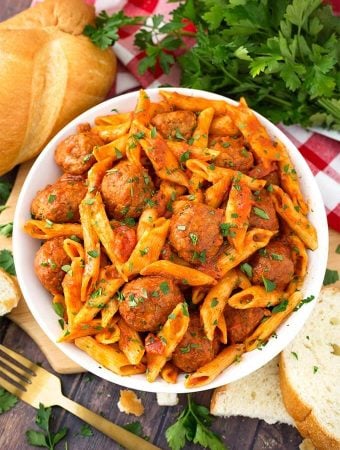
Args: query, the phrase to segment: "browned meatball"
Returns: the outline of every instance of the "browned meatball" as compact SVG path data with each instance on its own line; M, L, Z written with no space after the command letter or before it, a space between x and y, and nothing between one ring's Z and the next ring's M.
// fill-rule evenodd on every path
M270 164L265 166L263 163L260 163L254 167L248 172L248 176L258 179L264 179L267 181L267 185L272 184L276 185L279 184L279 179L277 163L272 161Z
M190 320L188 328L183 338L176 348L172 356L173 363L184 372L193 372L213 359L217 353L219 345L217 338L211 341L206 337L203 326L201 325L199 313L192 313L190 316Z
M291 281L294 274L294 265L291 257L289 245L284 242L278 241L272 241L264 248L259 250L251 260L252 272L252 280L254 284L264 284L263 277L268 280L275 283L276 289L283 290L287 284Z
M246 172L252 168L254 163L254 158L252 152L248 150L245 146L243 137L237 138L237 139L229 137L222 137L224 138L219 138L213 146L213 148L220 151L220 154L215 160L216 165L219 166L229 168L243 172Z
M220 225L223 221L224 214L222 210L211 207L200 203L184 202L182 208L175 212L171 219L170 232L169 238L171 244L181 257L192 264L199 265L203 263L208 259L215 256L224 241L220 232Z
M265 229L274 231L279 229L279 224L273 202L270 196L266 190L263 189L253 196L254 202L250 215L249 220L249 226L252 227Z
M75 176L66 174L61 177L52 185L46 186L43 190L38 192L31 205L31 212L35 219L44 220L49 220L56 223L79 222L80 218L79 211L79 206L87 191L84 178L81 176Z
M55 162L61 167L64 172L76 175L79 175L87 172L95 162L95 159L92 153L94 147L103 145L104 141L97 135L90 131L90 127L88 124L77 127L77 134L71 135L61 142L58 145L55 151Z
M168 316L179 302L184 301L183 295L177 286L172 280L159 276L151 276L149 277L140 277L126 284L122 291L125 300L120 303L119 309L120 313L128 325L137 331L143 332L146 331L156 331L167 320Z
M63 293L62 282L66 272L61 268L66 265L69 265L71 261L63 249L63 245L64 237L58 237L46 241L40 248L36 254L34 262L34 269L42 285L53 295Z
M246 309L239 309L233 308L227 305L224 311L227 326L228 338L228 342L232 344L240 343L244 341L255 329L265 315L267 310L263 308L258 307Z
M152 119L151 123L156 126L157 130L166 138L180 138L189 139L191 136L193 131L196 126L197 121L195 113L188 111L175 111L171 112L158 114Z
M145 206L149 205L154 192L154 185L146 169L142 167L132 164L127 161L121 161L112 169L107 171L102 181L101 190L108 214L111 218L121 219L125 217L130 217L135 218L139 217Z

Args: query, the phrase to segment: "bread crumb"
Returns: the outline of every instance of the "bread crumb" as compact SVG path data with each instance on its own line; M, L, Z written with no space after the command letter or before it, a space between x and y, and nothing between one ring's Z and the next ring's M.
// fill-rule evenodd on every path
M16 279L0 268L0 317L10 312L13 308L17 306L20 299L20 291Z
M120 393L120 398L117 404L118 407L120 411L125 413L128 414L132 414L136 416L141 416L144 412L144 407L141 400L137 396L134 391L128 390L121 390Z
M317 450L316 448L310 439L304 439L299 446L299 449L302 450Z

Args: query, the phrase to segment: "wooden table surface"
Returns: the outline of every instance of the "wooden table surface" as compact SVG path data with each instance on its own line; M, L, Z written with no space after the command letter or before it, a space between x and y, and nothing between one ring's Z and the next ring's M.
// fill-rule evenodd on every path
M63 391L67 396L120 425L138 420L142 423L145 434L149 436L151 441L163 449L168 449L165 438L165 429L172 424L186 402L185 395L180 395L180 404L175 407L161 407L157 405L156 395L142 392L138 392L145 406L146 413L139 419L121 413L117 407L120 387L88 374L62 376ZM231 450L297 450L301 439L297 431L288 425L269 425L260 420L238 417L236 418L216 418L213 429L219 433ZM20 401L11 411L0 416L0 449L15 450L23 450L31 448L26 442L25 431L30 428L36 428L34 421L36 412L33 408ZM65 426L69 428L67 440L69 450L97 450L117 449L122 448L94 429L93 437L83 437L79 434L82 422L70 414L59 408L54 408L54 423L56 427ZM7 319L3 318L0 322L0 342L9 347L23 354L33 361L41 363L47 370L52 370L45 358L31 339L21 330ZM29 6L32 0L0 0L0 21L4 20ZM206 391L192 396L197 401L208 406L212 391ZM185 449L194 449L200 447L193 445L187 445ZM63 444L57 448L65 448Z

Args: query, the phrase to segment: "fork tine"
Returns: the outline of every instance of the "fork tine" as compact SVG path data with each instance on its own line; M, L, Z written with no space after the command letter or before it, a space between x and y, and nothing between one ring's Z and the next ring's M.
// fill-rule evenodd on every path
M23 380L23 379L18 377L17 375L6 368L5 365L0 365L0 374L4 374L12 381L20 385L25 389L25 388L23 385L23 383L31 383L31 382L27 380Z
M12 394L20 398L21 398L25 391L24 391L18 387L12 384L2 377L0 372L0 386L1 386Z
M11 357L14 361L17 361L25 367L33 372L34 372L40 367L35 364L18 353L0 344L0 350L4 353Z
M19 366L11 362L10 360L5 358L0 355L0 363L4 364L5 364L9 367L17 372L18 374L27 379L34 375L33 372L26 370L24 370ZM0 365L1 368L1 364Z

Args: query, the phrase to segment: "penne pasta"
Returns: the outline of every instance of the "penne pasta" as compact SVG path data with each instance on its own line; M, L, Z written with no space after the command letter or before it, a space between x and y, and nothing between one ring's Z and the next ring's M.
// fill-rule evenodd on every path
M274 313L265 321L261 323L255 330L245 341L246 351L251 351L263 345L274 332L283 321L295 308L300 302L302 298L302 293L297 291L288 297L288 301L287 305L285 309L278 312Z
M192 136L193 142L193 147L206 148L208 145L208 136L211 123L215 112L214 108L210 107L201 111L198 117L196 129L194 131Z
M266 291L264 287L260 286L252 286L235 294L229 298L228 303L231 307L239 309L247 309L257 307L268 307L276 305L287 298L284 293L276 290L269 292Z
M84 324L78 324L71 327L73 328L67 327L61 336L59 337L58 342L71 342L75 339L80 337L96 335L98 333L102 332L103 329L100 323L100 320L96 319Z
M238 253L233 247L225 251L219 258L216 265L219 272L222 277L230 270L239 265L239 264L261 248L265 247L269 242L271 237L276 233L268 230L254 228L247 233L245 238L243 247L242 252Z
M91 337L89 336L75 339L75 345L88 354L95 360L104 367L119 375L124 375L124 376L143 373L145 372L145 367L142 363L135 365L130 364L123 352L119 349L118 344L106 345L100 343Z
M224 314L220 314L217 325L217 327L216 327L219 332L219 341L224 344L226 344L228 343L227 330L227 326Z
M179 303L174 309L160 331L157 335L165 345L164 350L162 354L157 354L147 353L147 372L146 377L149 382L153 382L156 378L166 363L168 359L170 359L173 352L183 337L189 325L189 313L186 303Z
M229 297L237 285L238 281L238 275L236 271L232 270L226 275L214 286L210 290L204 300L200 310L200 315L207 338L211 341L214 339L214 334L221 314L222 314L225 307L228 302Z
M214 149L208 148L197 148L184 142L182 142L167 140L166 143L168 147L175 156L177 160L183 164L187 158L194 159L198 159L204 161L210 161L216 159L220 155L220 151Z
M131 112L127 112L129 113L120 113L102 116L99 116L95 118L95 125L110 125L115 126L129 121L132 120L133 113Z
M235 344L224 348L214 359L200 368L195 372L191 374L187 378L184 383L186 388L194 388L202 386L207 384L214 380L217 376L238 359L244 353L245 349L244 344Z
M128 132L130 128L131 124L131 119L116 125L95 125L92 129L92 131L99 135L105 142L110 142L115 140L119 138Z
M46 240L56 237L67 236L74 236L82 239L83 235L82 226L79 224L66 223L64 224L51 223L50 221L36 220L31 219L26 222L24 226L24 231L32 237L37 239Z
M107 144L100 146L96 146L93 150L93 154L98 162L106 159L111 158L113 162L122 158L126 155L126 148L128 140L128 134L126 134Z
M105 328L109 326L114 318L116 313L117 313L119 306L118 302L116 298L111 298L107 303L105 308L101 309L101 324L103 328Z
M315 229L306 217L299 211L297 211L291 199L280 187L276 185L272 187L272 192L270 192L276 211L282 218L304 243L307 247L314 251L317 247L317 237Z
M198 112L211 107L214 108L216 115L222 115L227 113L227 104L225 101L217 100L209 100L204 98L187 96L174 92L164 91L160 90L160 93L165 100L171 105L176 108L182 110L187 110L195 112Z
M144 355L145 349L142 341L139 335L140 334L127 325L123 319L119 319L117 323L120 333L119 343L118 344L120 349L125 355L131 364L137 365L141 362Z
M62 284L66 309L68 320L68 325L70 329L72 329L74 322L75 317L78 313L82 307L81 296L81 287L83 271L83 263L82 258L78 257L74 257L72 261L70 268L63 278Z
M160 372L160 375L165 382L172 384L176 384L179 373L179 369L174 365L170 362L167 362Z
M152 228L148 231L145 231L132 252L127 262L122 267L122 272L126 278L132 275L139 274L144 267L147 266L158 259L167 237L170 224L170 221L164 218L160 218L155 221Z
M161 275L172 278L177 280L184 285L195 286L201 286L217 284L216 283L215 279L201 271L188 267L179 265L167 260L160 260L152 263L143 268L139 273L144 276L149 275Z
M116 323L113 324L111 324L109 329L104 329L103 331L99 331L95 336L96 341L102 344L109 345L109 344L113 344L119 341L120 339L120 329Z
M294 272L296 276L299 276L300 280L304 278L307 272L308 258L307 252L305 247L301 239L295 235L290 235L288 238L290 245L291 249L291 253L294 264Z
M111 156L99 161L92 166L88 173L88 194L92 195L99 189L103 178L107 170L111 169L114 158Z
M239 130L229 115L225 114L214 118L211 124L210 131L210 133L214 136L219 136L223 137L228 136L236 136L239 134Z

